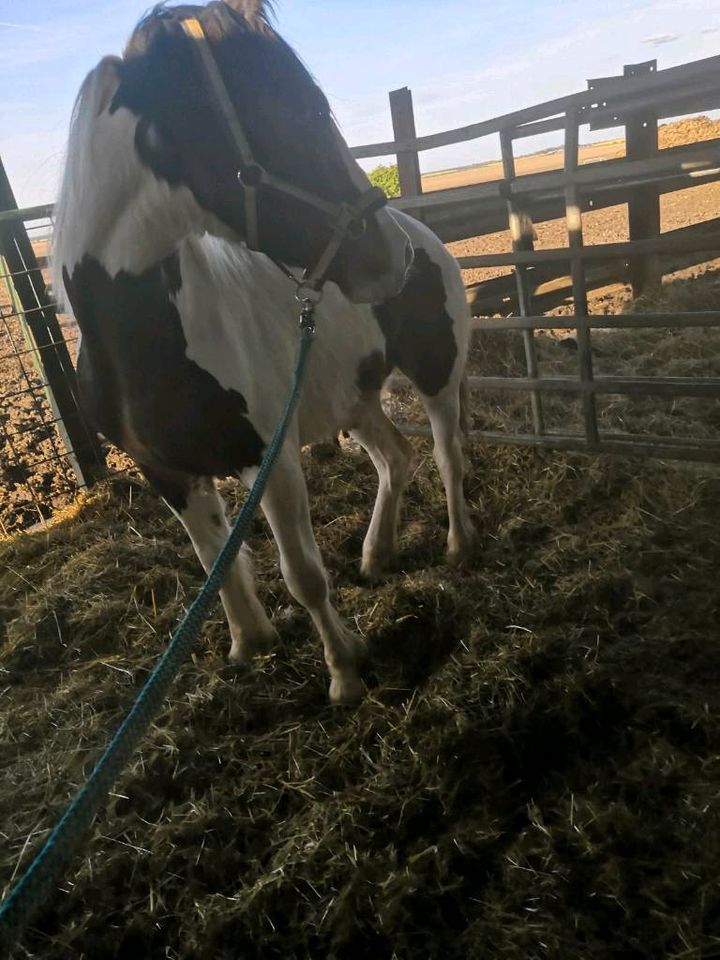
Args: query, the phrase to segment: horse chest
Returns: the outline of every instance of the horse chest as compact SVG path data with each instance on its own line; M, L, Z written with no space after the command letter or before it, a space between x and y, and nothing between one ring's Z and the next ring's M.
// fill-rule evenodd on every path
M172 299L174 263L166 263L138 277L120 274L112 279L98 262L86 257L65 281L83 335L78 368L83 407L101 432L142 464L164 466L196 474L223 476L259 463L265 443L248 416L248 403L240 390L223 388L216 379L187 356L187 345L179 312Z
M85 257L65 281L83 335L79 365L81 396L86 412L102 433L142 465L167 467L196 475L226 476L257 465L282 409L289 384L298 335L296 325L297 308L283 281L281 287L256 282L243 287L198 266L197 249L190 261L181 253L140 276L121 273L112 278L97 260ZM306 443L328 437L350 422L357 399L365 387L361 379L369 357L384 356L384 339L372 312L354 307L337 291L329 290L318 316L318 332L298 413L298 442Z

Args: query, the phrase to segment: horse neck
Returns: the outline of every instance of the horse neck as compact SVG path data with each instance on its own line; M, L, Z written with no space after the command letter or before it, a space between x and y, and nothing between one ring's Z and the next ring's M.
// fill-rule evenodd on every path
M96 221L94 235L88 239L95 249L97 257L112 277L122 271L135 275L141 274L173 253L185 236L199 229L192 214L193 199L188 188L175 188L147 173L131 196L119 208L106 211L104 217Z

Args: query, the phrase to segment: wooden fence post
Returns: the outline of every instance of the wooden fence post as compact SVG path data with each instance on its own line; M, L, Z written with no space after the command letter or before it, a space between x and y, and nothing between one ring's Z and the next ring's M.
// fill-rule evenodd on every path
M18 221L0 223L0 254L5 260L25 316L23 318L41 362L48 388L51 392L53 403L62 422L60 426L80 485L90 485L105 469L105 460L94 430L86 422L79 408L75 371L57 317L56 310L52 304L36 257L23 222ZM0 158L0 211L17 209L17 204L3 165Z
M403 87L389 93L390 106L394 137L395 141L405 141L415 139L416 135L412 97L412 93L409 88ZM419 164L419 156L417 150L397 152L397 161L401 194L402 198L422 195L422 185Z
M659 191L657 186L646 185L635 188L628 204L629 240L656 238L661 234ZM658 140L657 111L646 107L641 114L634 114L627 118L625 125L626 157L630 160L646 159L658 155ZM634 297L659 286L661 281L661 274L658 254L644 254L630 259L630 278ZM623 69L624 76L631 77L646 75L656 72L657 62L653 60L642 63L625 65Z

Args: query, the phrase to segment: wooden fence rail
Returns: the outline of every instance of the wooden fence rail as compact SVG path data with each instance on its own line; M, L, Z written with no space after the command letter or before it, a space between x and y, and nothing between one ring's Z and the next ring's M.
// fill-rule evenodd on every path
M609 116L613 116L612 126L618 125L614 118L637 109L633 102L641 95L648 94L642 103L674 102L673 91L681 87L688 102L694 103L695 98L707 97L716 107L718 96L718 74L720 70L720 56L713 56L676 67L636 76L631 75L588 82L595 85L602 83L602 101L599 100L597 88L593 86L587 91L559 98L488 120L436 134L357 146L351 151L356 158L369 158L424 151L469 141L510 129L516 138L525 126L537 121L546 121L574 110L581 110L582 122L591 124L597 117L607 121ZM683 103L683 110L665 115L672 116L692 112L697 108ZM535 128L526 135L534 135L539 131ZM563 124L553 129L563 129ZM632 104L629 111L625 105Z
M536 221L560 218L564 213L566 188L573 183L577 188L577 205L582 212L622 203L628 203L630 241L652 239L660 234L659 196L697 184L720 180L720 140L658 150L657 129L658 119L720 107L720 55L659 71L655 61L625 66L622 76L588 80L588 90L449 131L416 137L410 90L404 89L390 94L396 140L354 147L352 152L358 159L395 154L405 173L401 179L410 185L393 204L423 219L446 243L507 228L508 195L513 196ZM508 163L514 139L566 129L568 115L576 117L578 126L589 126L592 131L621 125L625 128L626 158L516 177L513 162L511 175ZM468 186L424 193L419 175L419 154L424 151L493 135L500 135L504 178ZM659 264L655 252L639 250L626 254L631 260L620 278L630 280L635 295L659 282ZM499 308L508 291L505 286L497 304Z

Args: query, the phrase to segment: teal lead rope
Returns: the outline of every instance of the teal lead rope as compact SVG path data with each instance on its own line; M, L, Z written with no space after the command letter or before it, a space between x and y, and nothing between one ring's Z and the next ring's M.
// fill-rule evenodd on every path
M297 402L307 358L314 334L313 303L304 300L300 322L301 336L291 389L280 420L259 468L256 479L226 542L216 559L204 585L171 638L170 643L84 785L76 795L31 865L0 906L0 941L8 945L19 938L32 916L45 901L62 868L77 851L78 843L102 807L112 786L128 762L150 723L161 707L166 695L216 599L225 577L246 538L253 515L260 501L269 475L281 449L287 428Z

